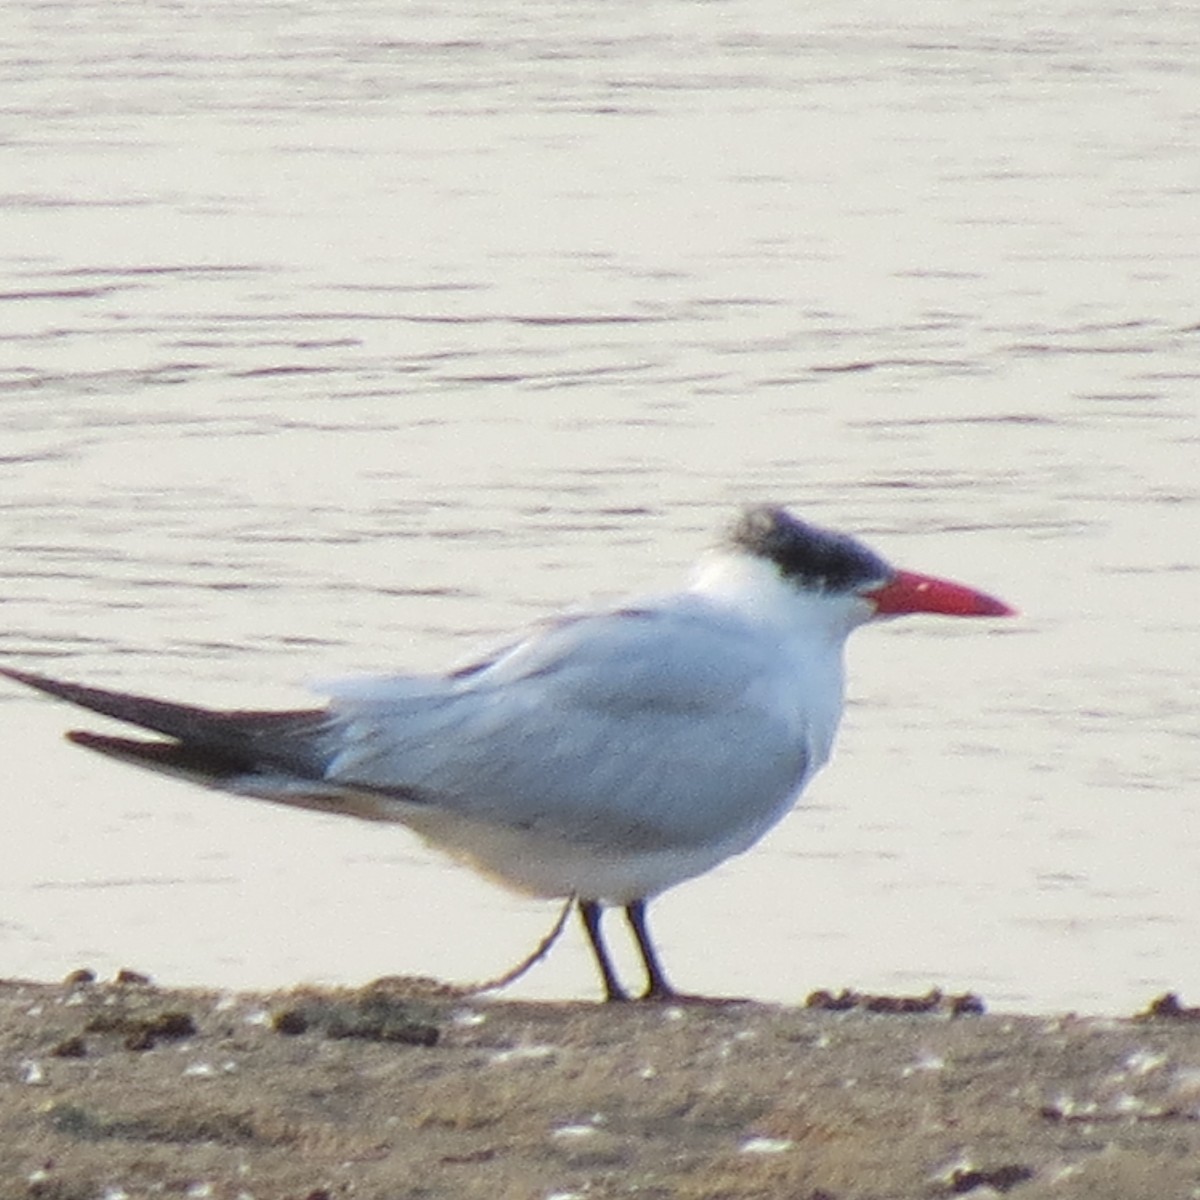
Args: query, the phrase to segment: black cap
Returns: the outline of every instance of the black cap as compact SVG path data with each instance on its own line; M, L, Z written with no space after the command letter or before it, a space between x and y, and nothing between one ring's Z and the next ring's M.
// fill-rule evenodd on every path
M780 506L760 505L745 510L730 531L729 541L736 548L775 563L782 574L805 589L836 594L853 591L867 584L885 581L895 572L884 559L852 537L803 522Z

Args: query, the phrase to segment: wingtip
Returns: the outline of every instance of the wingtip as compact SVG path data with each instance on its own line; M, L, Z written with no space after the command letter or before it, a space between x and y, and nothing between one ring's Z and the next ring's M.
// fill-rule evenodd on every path
M63 690L75 686L39 673L6 666L0 666L0 675L23 686L50 696L63 697Z
M4 676L27 686L36 687L43 677L34 673L10 667L0 666L0 675Z
M83 686L40 673L8 666L0 666L0 675L8 678L27 687L52 695L61 695L64 690L80 688Z
M115 739L110 738L106 739L101 735L82 730L67 730L63 736L68 742L91 749L103 749L106 741L110 742Z

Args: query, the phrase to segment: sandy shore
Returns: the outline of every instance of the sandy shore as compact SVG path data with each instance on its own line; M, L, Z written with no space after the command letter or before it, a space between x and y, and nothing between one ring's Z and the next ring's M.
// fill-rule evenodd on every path
M154 1195L194 1197L439 1197L487 1200L612 1197L837 1200L976 1194L1124 1200L1200 1196L1200 1013L1180 1012L1122 1020L949 1013L945 1003L926 1013L736 1005L671 1007L516 1003L455 997L415 981L384 981L363 990L238 994L160 989L132 982L0 983L0 1197L107 1200Z

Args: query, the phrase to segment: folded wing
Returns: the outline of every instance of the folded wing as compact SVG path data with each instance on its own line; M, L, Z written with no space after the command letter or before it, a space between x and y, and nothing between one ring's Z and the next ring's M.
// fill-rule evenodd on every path
M592 615L562 624L471 670L422 688L409 678L378 682L334 699L339 747L325 777L348 787L388 788L398 783L459 817L543 834L605 850L672 848L717 841L742 826L758 833L781 813L801 786L809 764L804 732L781 711L763 684L773 667L744 631L701 610L677 606Z
M669 850L732 840L749 844L785 810L811 766L803 733L762 687L772 670L758 642L697 604L600 613L561 623L485 662L445 677L400 676L356 682L334 689L328 708L280 712L215 710L68 683L9 669L7 676L65 701L163 735L167 740L148 741L77 731L68 734L76 743L119 759L236 793L372 819L408 822L437 841L439 812L459 829L465 823L536 835L604 852Z

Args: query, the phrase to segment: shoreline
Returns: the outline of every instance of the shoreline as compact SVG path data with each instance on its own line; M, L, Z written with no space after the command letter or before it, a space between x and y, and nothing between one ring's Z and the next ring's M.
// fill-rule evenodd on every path
M124 982L95 982L78 973L60 984L0 980L0 1196L90 1200L160 1194L215 1198L372 1196L488 1198L632 1196L710 1200L774 1197L827 1200L1005 1194L1080 1198L1190 1196L1200 1184L1200 1011L1163 998L1137 1017L1028 1016L956 1010L950 997L877 998L827 993L819 1006L559 1003L461 996L430 980L386 979L363 988L233 993L160 987L129 972Z

